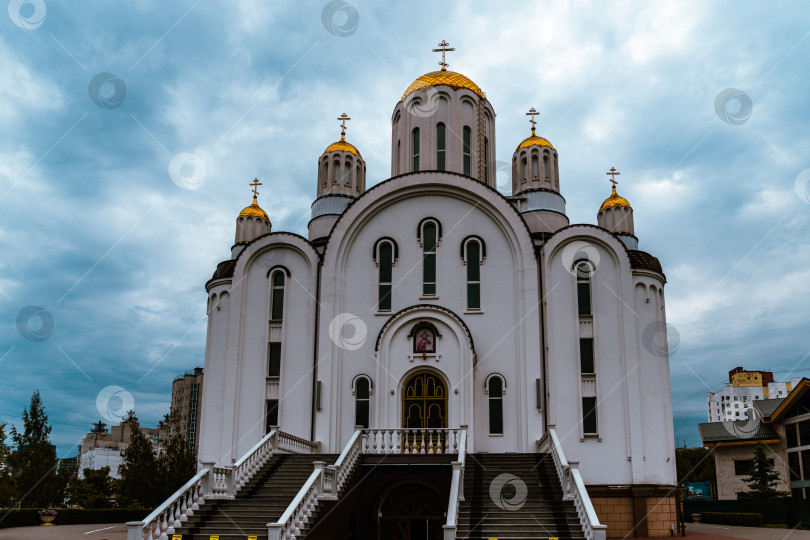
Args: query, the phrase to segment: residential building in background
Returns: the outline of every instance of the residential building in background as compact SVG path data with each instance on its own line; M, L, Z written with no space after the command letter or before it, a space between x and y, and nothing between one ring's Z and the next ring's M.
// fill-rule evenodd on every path
M748 412L753 410L753 401L758 400L777 399L786 397L802 378L794 378L786 382L778 382L774 381L773 373L768 371L752 371L746 370L742 367L737 367L729 372L729 382L723 385L723 389L718 392L707 392L708 422L715 422L745 420L748 416Z
M197 367L192 371L187 372L183 375L174 379L172 386L171 412L177 411L180 418L179 431L188 441L194 451L198 448L199 438L199 430L204 371L202 367Z
M117 426L112 426L108 432L106 424L99 422L95 424L89 433L82 439L78 457L78 478L84 478L83 470L88 468L98 470L106 466L110 467L110 477L119 478L118 468L123 462L123 453L131 441L132 427L126 419ZM148 428L139 426L143 434L152 443L153 451L157 454L162 450L164 441L168 440L168 431L162 422L155 428ZM132 417L137 425L137 417Z
M62 458L58 459L57 472L60 476L67 477L69 478L78 476L78 456L72 456L74 457Z

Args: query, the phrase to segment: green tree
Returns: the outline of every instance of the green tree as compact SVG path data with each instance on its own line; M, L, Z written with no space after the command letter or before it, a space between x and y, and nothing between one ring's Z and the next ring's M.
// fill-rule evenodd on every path
M16 497L16 491L11 474L10 454L10 450L6 442L7 436L5 432L6 424L0 424L0 508L7 508L11 506Z
M714 450L701 447L694 448L676 448L675 454L676 458L676 462L677 478L679 483L697 481L709 481L716 486L716 475L714 455Z
M160 467L150 442L140 429L136 419L131 413L127 420L131 429L130 443L123 453L124 462L119 466L120 488L118 499L119 505L128 506L142 506L148 508L152 508L164 501L164 483L160 477Z
M110 498L114 491L114 487L113 478L109 476L110 467L103 467L97 470L86 468L83 471L84 478L71 478L68 484L67 493L69 499L69 503L84 508L111 508Z
M196 473L196 455L187 438L180 433L180 415L175 411L162 425L168 432L168 439L165 443L159 459L159 463L161 471L161 476L164 482L164 495L168 497L192 478Z
M777 491L774 486L779 482L780 475L776 470L772 459L769 458L766 452L766 446L762 443L758 441L755 451L749 476L742 480L748 485L749 491L739 492L737 494L738 499L767 499L785 496L788 493Z
M56 473L57 463L55 446L50 443L49 436L53 427L48 425L48 419L38 390L31 397L29 407L22 412L23 431L19 433L13 425L10 433L16 450L10 461L15 484L20 497L17 502L22 505L38 507L48 507L61 504L63 500L65 481Z

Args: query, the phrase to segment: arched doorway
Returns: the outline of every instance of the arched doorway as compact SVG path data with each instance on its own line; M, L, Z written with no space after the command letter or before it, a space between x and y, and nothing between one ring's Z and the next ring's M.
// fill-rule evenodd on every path
M441 540L443 536L444 510L446 503L432 490L419 484L405 484L391 491L381 505L379 515L379 539L392 540Z
M406 430L406 442L403 446L403 453L442 453L446 439L445 432L439 431L447 427L447 390L444 382L436 373L424 371L412 375L406 382L403 388L403 421L402 425Z

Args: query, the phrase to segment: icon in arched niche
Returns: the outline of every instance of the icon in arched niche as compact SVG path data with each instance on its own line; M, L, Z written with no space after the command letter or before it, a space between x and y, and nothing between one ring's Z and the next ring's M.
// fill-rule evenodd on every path
M441 336L434 325L428 322L424 321L416 324L412 329L409 336L412 340L413 344L413 352L416 354L431 354L436 352L436 342Z

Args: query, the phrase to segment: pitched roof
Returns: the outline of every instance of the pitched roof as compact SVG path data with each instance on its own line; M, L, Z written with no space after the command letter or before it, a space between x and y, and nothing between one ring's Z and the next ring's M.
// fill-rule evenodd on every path
M763 420L769 421L774 411L781 405L785 398L772 398L774 399L754 400L753 405Z
M778 436L773 425L769 423L764 423L757 418L737 421L704 423L699 424L699 431L704 445L711 445L723 443L752 443L762 440L778 439Z

